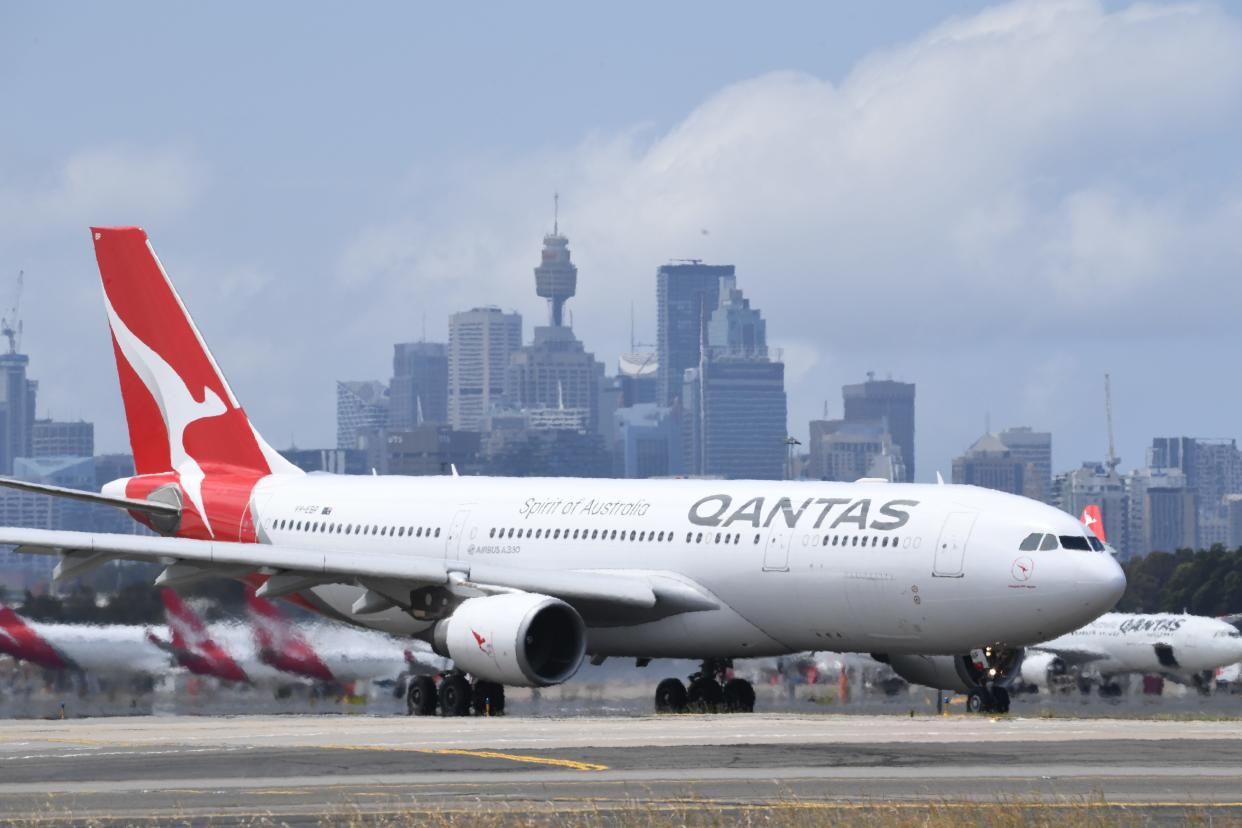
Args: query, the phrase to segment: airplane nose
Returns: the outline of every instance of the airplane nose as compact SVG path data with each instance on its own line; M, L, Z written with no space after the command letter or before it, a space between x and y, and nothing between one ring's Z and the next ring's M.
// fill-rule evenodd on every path
M1082 556L1078 563L1078 584L1087 590L1091 605L1098 610L1098 614L1102 614L1113 609L1124 593L1127 585L1125 574L1121 567L1111 555L1097 553Z

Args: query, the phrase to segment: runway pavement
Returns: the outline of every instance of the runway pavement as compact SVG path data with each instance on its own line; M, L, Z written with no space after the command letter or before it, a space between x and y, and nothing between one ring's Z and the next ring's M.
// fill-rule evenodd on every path
M795 803L798 808L850 807L880 802L900 804L1019 801L1040 808L1127 806L1174 821L1190 811L1242 820L1242 721L792 715L457 719L346 716L186 717L0 722L0 818L23 820L33 817L231 819L273 814L285 821L318 823L325 814L476 810L597 812L626 807L744 809Z

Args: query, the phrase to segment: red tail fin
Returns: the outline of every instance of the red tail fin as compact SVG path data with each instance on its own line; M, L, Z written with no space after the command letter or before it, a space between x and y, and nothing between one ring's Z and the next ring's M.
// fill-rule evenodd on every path
M266 474L297 471L258 436L233 394L162 267L142 229L132 228L92 228L137 474L141 475L172 471L200 475L210 464Z
M172 641L172 649L178 663L195 674L213 676L230 681L248 681L246 674L231 656L211 636L204 622L172 589L163 589L161 593Z
M1085 507L1081 516L1082 523L1096 535L1101 542L1107 543L1106 532L1102 518L1102 514L1099 505L1092 504Z
M253 587L248 586L246 591L257 647L262 661L276 669L326 682L335 681L334 676L310 644L273 603L257 596Z
M17 659L27 661L48 669L62 669L74 666L72 662L42 637L14 611L6 606L0 605L0 653L5 653Z

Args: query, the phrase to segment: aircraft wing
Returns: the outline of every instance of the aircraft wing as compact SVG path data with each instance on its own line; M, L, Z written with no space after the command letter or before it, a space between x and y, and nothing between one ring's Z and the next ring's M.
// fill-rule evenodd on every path
M459 586L488 592L514 590L546 594L572 603L581 602L624 610L654 610L673 613L717 608L718 603L692 584L666 573L533 569L394 553L324 550L269 544L250 544L178 538L5 527L0 527L0 544L12 544L21 552L62 555L54 574L57 579L78 576L112 560L123 559L160 563L167 567L156 582L168 586L212 576L233 577L258 570L305 586L328 583L357 583L387 598L387 606L398 605L390 585L399 584L406 595L412 587ZM355 609L356 614L377 611L373 601L369 610Z
M1053 654L1068 666L1082 666L1098 661L1106 660L1111 657L1106 653L1079 647L1051 647L1043 645L1029 648L1033 652L1041 652Z

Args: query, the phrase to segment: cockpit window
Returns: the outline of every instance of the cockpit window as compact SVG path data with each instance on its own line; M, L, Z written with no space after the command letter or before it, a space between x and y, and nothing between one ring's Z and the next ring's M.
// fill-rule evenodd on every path
M1058 548L1057 537L1054 535L1048 534L1044 536L1040 547L1040 551L1050 551Z
M1091 536L1093 537L1088 537L1088 542L1093 550L1099 552L1105 551L1105 544L1097 537Z
M1042 537L1042 533L1032 533L1023 540L1019 547L1020 551L1026 552L1037 551Z
M1086 538L1082 536L1067 535L1065 536L1060 536L1061 545L1067 550L1091 551L1091 547Z

